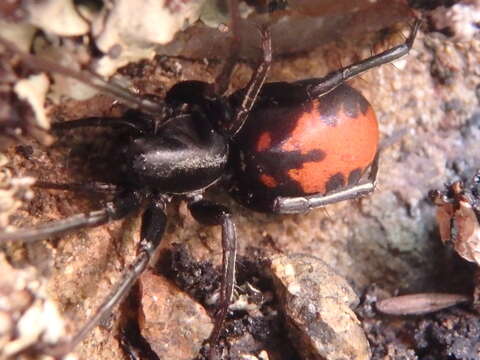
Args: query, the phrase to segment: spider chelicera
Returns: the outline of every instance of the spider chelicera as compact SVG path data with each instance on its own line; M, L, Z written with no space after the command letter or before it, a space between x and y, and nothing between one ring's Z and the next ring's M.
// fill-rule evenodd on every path
M114 96L132 109L126 116L119 118L89 118L54 124L55 129L62 130L86 127L122 127L129 130L129 139L117 152L120 173L124 175L115 185L116 195L100 209L25 229L0 233L0 241L32 242L78 229L97 226L124 218L135 211L142 210L141 234L136 258L125 271L121 279L94 314L69 342L47 350L58 357L70 352L126 295L145 269L161 241L167 222L165 207L174 197L185 200L194 219L206 226L221 226L223 255L220 297L210 340L210 358L218 357L216 349L231 299L235 280L236 233L230 209L204 198L204 191L217 182L223 182L227 190L238 202L254 210L273 213L300 213L332 203L365 195L373 191L378 168L378 125L372 107L359 92L346 85L345 81L369 69L393 61L409 52L421 22L416 21L409 36L404 43L354 64L332 72L321 78L303 80L291 83L265 83L272 56L269 30L261 29L263 57L245 88L227 96L226 91L235 66L239 40L237 10L232 12L232 52L213 84L199 81L182 81L171 87L163 101L152 101L82 72L76 72L23 52L10 42L0 37L0 44L20 57L25 64L38 70L53 71L78 79L93 87ZM57 188L72 189L67 184ZM236 2L232 0L229 4L235 9Z

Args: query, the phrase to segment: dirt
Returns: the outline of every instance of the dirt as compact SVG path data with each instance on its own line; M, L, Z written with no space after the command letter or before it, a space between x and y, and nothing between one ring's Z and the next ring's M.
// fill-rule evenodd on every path
M378 295L382 296L381 289L371 288L366 297L365 301L359 309L359 313L363 318L362 322L372 348L372 360L389 359L402 359L407 360L420 359L431 360L436 359L440 360L453 359L478 359L479 349L480 331L477 313L473 311L467 306L453 308L433 314L418 316L380 316L369 309Z

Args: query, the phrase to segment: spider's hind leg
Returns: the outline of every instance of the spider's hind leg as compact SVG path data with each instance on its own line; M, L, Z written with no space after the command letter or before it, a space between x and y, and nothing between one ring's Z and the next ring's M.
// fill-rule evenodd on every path
M363 60L332 72L321 78L315 79L302 80L296 83L308 82L307 94L312 99L317 98L331 91L346 81L368 70L384 64L386 64L398 59L407 54L411 49L422 21L417 19L413 25L410 34L403 44L398 45L379 54L375 55Z
M375 189L379 165L379 153L378 151L370 167L370 172L366 179L341 190L324 195L318 194L296 197L276 197L273 202L271 211L278 214L292 214L303 213L315 208L322 207L336 202L355 199L372 193Z

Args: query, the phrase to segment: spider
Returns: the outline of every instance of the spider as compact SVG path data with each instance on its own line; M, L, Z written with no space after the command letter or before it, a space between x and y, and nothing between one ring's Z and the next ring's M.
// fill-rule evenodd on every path
M344 82L365 71L392 61L409 53L420 25L418 19L405 42L374 56L332 72L321 78L306 79L290 83L283 82L265 83L272 58L270 32L260 28L263 56L246 87L227 96L226 91L235 65L239 39L236 0L231 0L233 37L231 53L213 84L195 80L179 82L168 91L165 99L154 101L134 95L126 90L82 72L76 72L21 51L15 45L0 37L0 44L20 57L24 63L38 70L53 71L78 79L91 86L113 95L132 109L122 118L89 118L54 124L54 128L64 130L85 127L121 127L129 131L128 141L118 148L116 163L122 176L115 185L116 192L112 200L105 202L102 208L30 228L0 233L0 241L32 242L84 228L93 227L123 218L141 209L141 231L136 258L124 272L120 280L94 314L68 342L48 349L49 353L59 356L69 353L123 299L148 265L164 234L167 221L166 206L174 197L185 200L194 219L205 226L221 226L223 255L220 297L210 340L210 358L218 358L218 343L232 296L235 281L236 233L231 210L204 197L205 190L221 181L225 188L240 204L257 211L281 214L302 213L321 206L366 195L374 191L378 166L378 125L372 107L364 97Z

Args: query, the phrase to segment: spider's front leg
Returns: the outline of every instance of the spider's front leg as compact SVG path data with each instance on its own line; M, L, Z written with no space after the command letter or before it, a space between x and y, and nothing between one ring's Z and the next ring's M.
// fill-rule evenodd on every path
M237 242L235 226L232 220L230 211L225 207L201 198L197 198L189 202L189 209L195 220L204 225L211 226L222 226L222 247L223 251L222 268L222 273L219 305L215 317L214 328L209 339L210 343L209 359L218 359L217 347L219 339L232 297L235 280L235 270L236 250Z
M231 122L224 124L224 132L228 134L231 137L235 136L242 128L250 112L251 111L264 84L270 68L272 59L272 53L271 34L268 28L260 28L262 43L262 59L255 69L251 78L245 89L240 92L241 96L241 101L235 108Z
M116 84L103 80L101 76L92 72L84 71L76 71L49 60L41 58L23 51L15 44L0 35L0 45L10 52L17 55L25 65L33 69L50 73L57 73L69 78L75 79L103 93L111 95L118 99L130 108L140 110L155 116L165 111L165 104L151 101L148 99L140 97L126 89Z
M183 103L201 106L216 123L220 132L231 138L240 131L253 107L264 84L272 61L271 34L267 28L259 28L262 41L262 58L260 62L256 67L249 82L246 87L229 97L225 96L233 69L231 66L232 61L236 60L236 56L229 58L221 73L216 79L214 84L194 80L190 81L184 81L176 84L169 90L166 96L166 103L172 106L177 106Z
M134 131L139 134L143 134L147 132L148 126L147 122L142 122L129 119L126 117L119 118L111 117L89 117L85 118L61 122L57 122L52 125L52 130L56 131L60 131L76 129L86 127L97 127L118 128L122 127L124 128L128 128Z

